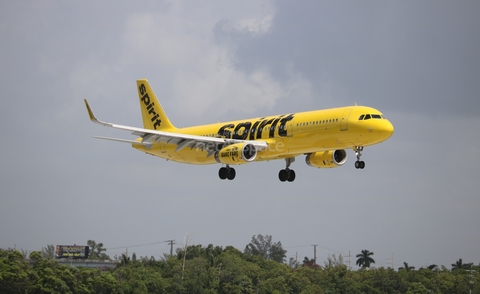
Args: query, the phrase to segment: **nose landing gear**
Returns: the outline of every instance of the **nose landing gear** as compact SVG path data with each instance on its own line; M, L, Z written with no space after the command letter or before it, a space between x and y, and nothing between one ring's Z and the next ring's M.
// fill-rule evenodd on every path
M358 169L364 169L365 165L365 162L360 160L361 154L362 156L361 152L363 151L363 147L359 146L356 146L354 149L354 151L357 157L357 161L355 163L355 168Z

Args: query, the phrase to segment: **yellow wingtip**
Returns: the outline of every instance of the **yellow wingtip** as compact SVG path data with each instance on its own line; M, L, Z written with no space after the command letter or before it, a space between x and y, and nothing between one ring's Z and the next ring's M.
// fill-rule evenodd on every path
M96 119L93 113L93 112L90 107L86 99L84 99L85 104L90 118L90 120L95 121L96 121Z

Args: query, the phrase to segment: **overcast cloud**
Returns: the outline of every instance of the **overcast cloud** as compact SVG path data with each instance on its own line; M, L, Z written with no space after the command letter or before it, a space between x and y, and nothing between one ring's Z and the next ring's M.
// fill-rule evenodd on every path
M449 266L456 261L480 263L478 244L480 240L480 156L476 147L480 146L480 2L476 1L216 1L69 1L5 1L0 4L0 133L2 140L0 147L0 247L39 250L49 244L85 244L90 238L105 245L110 256L123 253L127 246L147 244L173 239L180 247L187 232L193 244L244 247L255 234L273 235L273 241L281 241L289 257L313 258L313 244L318 244L317 259L323 262L330 254L355 255L364 249L373 250L377 266L391 266L393 253L396 269L406 262L417 267L433 264ZM292 166L298 175L295 183L279 183L277 173L285 166L282 160L238 166L235 182L218 180L218 165L192 167L141 154L126 144L97 140L90 137L99 135L133 139L129 133L103 128L90 122L82 99L87 98L100 120L142 127L135 80L147 77L174 125L179 127L237 119L357 104L372 106L382 111L396 127L394 136L384 143L364 149L365 170L354 169L354 151L348 150L349 159L344 167L325 170L308 167L301 155ZM139 256L160 256L170 249L167 243L129 248Z

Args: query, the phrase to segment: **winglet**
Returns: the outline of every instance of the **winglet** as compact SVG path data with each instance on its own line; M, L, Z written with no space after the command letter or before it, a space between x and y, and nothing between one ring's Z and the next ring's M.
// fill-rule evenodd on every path
M88 103L86 99L84 99L85 104L89 115L91 121L92 120L94 122L98 121L95 116Z
M94 114L89 105L86 99L84 99L85 104L91 121L95 123L100 124L106 126L114 126L110 123L104 122L97 119Z

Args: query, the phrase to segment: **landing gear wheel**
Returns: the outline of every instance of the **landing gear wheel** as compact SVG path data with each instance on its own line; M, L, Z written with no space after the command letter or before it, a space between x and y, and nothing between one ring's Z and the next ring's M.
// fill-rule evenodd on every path
M281 169L279 173L279 180L282 182L288 181L289 182L293 182L295 179L296 175L294 170L286 169Z
M225 180L227 178L228 174L228 169L225 167L221 167L219 170L219 178L223 180Z
M296 175L294 170L288 170L288 179L287 177L288 182L293 182L295 179Z
M220 179L225 180L225 179L232 180L235 178L236 174L236 172L234 168L230 168L228 165L225 167L221 167L219 170L218 174Z
M289 169L290 165L295 161L295 158L293 157L291 158L285 158L286 164L286 168L281 170L280 170L278 175L281 182L286 182L284 181L293 182L295 179L295 173L293 170Z
M235 178L236 174L236 172L234 168L228 168L228 172L227 179L229 180L233 180Z
M365 162L363 161L356 161L355 164L355 168L358 169L364 169L365 165Z

